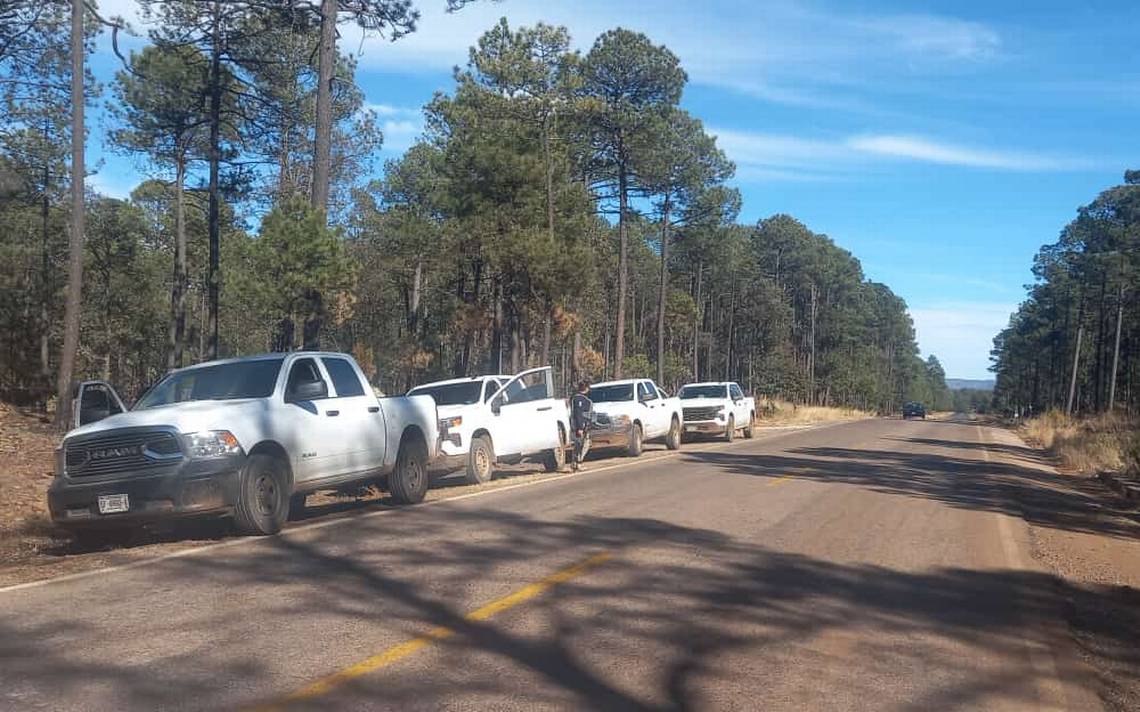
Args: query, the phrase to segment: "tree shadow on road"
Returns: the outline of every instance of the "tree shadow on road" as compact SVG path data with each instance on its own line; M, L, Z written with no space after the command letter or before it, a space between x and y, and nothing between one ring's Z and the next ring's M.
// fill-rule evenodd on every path
M716 466L728 474L770 477L792 476L801 480L855 485L880 493L924 498L967 509L999 512L1023 518L1034 525L1132 539L1140 537L1140 524L1135 513L1116 506L1096 488L1074 487L1072 480L1038 467L997 458L989 461L982 458L982 445L971 446L951 441L945 447L963 454L957 455L931 450L931 446L944 447L941 441L921 439L922 451L827 447L798 447L777 454L724 451L694 453L686 456L690 461ZM985 444L987 452L998 448Z
M936 709L1004 704L1034 708L1043 674L1025 648L1056 649L1055 624L1076 596L1101 609L1118 608L1120 592L1097 588L1077 589L1042 573L946 568L917 572L834 562L773 550L717 532L647 519L588 516L554 521L491 508L449 506L402 510L395 515L267 539L215 553L174 559L134 574L140 606L118 603L119 620L106 618L108 587L45 589L37 607L25 600L0 618L0 704L52 706L49 689L70 692L86 706L210 708L270 700L439 625L455 631L426 662L411 659L357 678L298 708L367 706L388 709L434 709L446 706L658 710L686 710L728 705L751 709L845 707ZM477 622L464 614L541 577L604 550L614 559L518 607ZM1121 664L1135 670L1140 619L1134 607L1097 635ZM75 605L66 612L52 611L51 595ZM85 599L103 615L85 612ZM1062 657L1062 674L1075 674Z

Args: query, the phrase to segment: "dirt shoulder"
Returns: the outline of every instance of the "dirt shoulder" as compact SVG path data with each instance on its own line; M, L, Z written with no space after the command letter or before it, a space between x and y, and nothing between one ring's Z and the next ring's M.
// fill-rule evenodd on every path
M1057 578L1068 605L1068 624L1081 656L1097 679L1101 696L1109 710L1140 710L1140 629L1140 512L1094 477L1057 467L1058 462L1044 451L1027 444L1012 430L993 430L1003 439L997 445L1006 457L1015 457L1019 465L1032 471L1036 486L1022 503L1029 526L1034 558Z

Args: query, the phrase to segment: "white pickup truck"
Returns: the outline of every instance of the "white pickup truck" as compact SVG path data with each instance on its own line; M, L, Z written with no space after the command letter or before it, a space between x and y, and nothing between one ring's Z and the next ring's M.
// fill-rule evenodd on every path
M706 382L685 384L678 393L683 409L685 434L719 434L730 442L734 439L737 431L742 430L745 438L752 438L754 434L755 404L753 397L746 397L738 384L734 382Z
M641 454L644 440L663 440L669 449L674 450L681 446L682 413L680 401L675 397L668 397L651 379L628 379L591 385L588 396L594 405L594 410L609 417L615 426L608 433L590 434L593 447L625 447L628 455L635 457ZM631 427L623 432L622 427L627 424Z
M556 471L563 466L569 431L569 417L565 402L554 397L552 371L549 366L525 371L515 376L494 375L448 380L420 385L409 391L408 396L431 396L436 404L441 426L447 432L441 442L440 468L449 471L465 468L467 481L475 485L491 479L495 461L512 461L539 455L547 471Z
M77 529L182 515L231 514L243 531L259 534L278 532L292 508L303 507L306 493L360 483L381 482L399 503L421 502L429 485L428 468L437 455L440 436L436 406L429 397L377 399L356 362L345 353L294 352L215 361L169 372L128 411L109 385L98 381L80 386L73 411L77 427L66 436L57 454L56 474L47 496L52 519L60 525Z

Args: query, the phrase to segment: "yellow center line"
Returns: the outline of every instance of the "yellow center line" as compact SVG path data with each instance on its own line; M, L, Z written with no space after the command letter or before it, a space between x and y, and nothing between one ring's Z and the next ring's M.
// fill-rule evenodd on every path
M437 626L420 636L396 645L346 668L316 681L295 692L270 703L252 708L257 712L269 712L283 709L291 703L314 698L326 694L342 684L395 663L435 643L452 637L456 631L444 626ZM612 558L611 552L601 552L528 585L504 597L495 600L465 615L463 620L473 622L488 620L493 616L541 595L558 585L569 581Z
M790 482L794 477L790 475L785 475L768 482L768 486L776 486Z

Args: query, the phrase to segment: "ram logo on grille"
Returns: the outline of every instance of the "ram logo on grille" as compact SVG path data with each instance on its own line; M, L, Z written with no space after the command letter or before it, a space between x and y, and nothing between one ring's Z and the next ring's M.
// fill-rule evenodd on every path
M142 453L143 445L135 445L133 446L111 447L100 449L91 450L89 453L90 460L94 461L131 456L136 456Z

